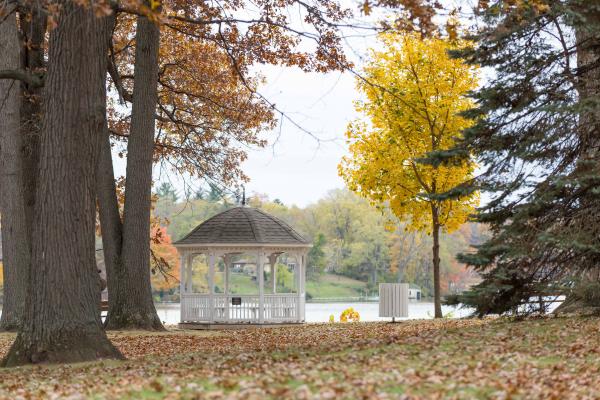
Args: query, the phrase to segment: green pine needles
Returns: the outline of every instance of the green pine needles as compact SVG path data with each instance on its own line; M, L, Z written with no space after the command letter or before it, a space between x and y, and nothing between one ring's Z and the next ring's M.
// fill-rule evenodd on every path
M481 273L483 281L468 292L449 299L450 303L461 303L475 308L477 315L509 313L529 304L528 311L544 311L548 304L533 305L531 299L543 295L565 294L571 297L598 280L600 269L600 0L552 1L526 1L495 1L484 13L486 28L474 38L475 48L459 53L473 63L493 71L485 86L474 94L478 107L467 113L478 122L466 131L464 143L452 153L433 155L432 159L447 159L464 154L474 154L486 171L473 182L473 187L487 193L491 200L477 212L477 221L490 225L491 237L471 254L463 254L458 257ZM600 306L600 296L586 296L587 305Z

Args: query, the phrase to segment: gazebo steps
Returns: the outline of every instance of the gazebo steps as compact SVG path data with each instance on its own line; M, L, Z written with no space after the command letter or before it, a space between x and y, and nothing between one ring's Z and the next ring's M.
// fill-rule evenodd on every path
M179 323L177 328L187 330L229 330L253 328L273 328L284 327L299 326L304 324L304 322L266 323L252 323L248 322L244 323L220 323L187 322L183 323Z

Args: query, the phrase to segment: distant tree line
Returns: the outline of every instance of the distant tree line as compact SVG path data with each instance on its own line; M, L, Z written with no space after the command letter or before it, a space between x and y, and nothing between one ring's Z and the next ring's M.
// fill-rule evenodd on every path
M369 202L346 190L332 190L326 196L303 208L284 205L281 201L269 200L268 196L261 194L249 195L248 202L250 206L258 207L288 222L314 244L308 255L307 268L307 279L315 281L325 272L342 275L365 282L369 291L377 294L377 284L381 282L408 282L420 286L425 296L433 296L432 263L430 253L432 238L425 233L406 231L401 222L390 231L388 224L391 214L384 214L371 206ZM166 194L157 198L154 212L157 217L169 221L167 231L174 240L182 237L198 224L215 214L231 207L239 205L234 195L221 195L218 200L204 199L180 199L172 185L162 183L155 192ZM443 294L454 293L465 289L477 281L477 274L467 270L465 265L456 261L455 254L469 250L471 245L482 242L486 233L485 226L474 224L465 224L452 234L441 236L440 252L441 258L441 278Z

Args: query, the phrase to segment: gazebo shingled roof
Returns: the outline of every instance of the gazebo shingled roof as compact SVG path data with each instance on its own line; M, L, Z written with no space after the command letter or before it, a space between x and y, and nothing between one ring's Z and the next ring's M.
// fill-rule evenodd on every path
M210 218L199 225L187 235L175 243L175 245L209 244L270 244L293 245L309 245L307 241L289 225L283 221L256 208L242 206L229 209Z

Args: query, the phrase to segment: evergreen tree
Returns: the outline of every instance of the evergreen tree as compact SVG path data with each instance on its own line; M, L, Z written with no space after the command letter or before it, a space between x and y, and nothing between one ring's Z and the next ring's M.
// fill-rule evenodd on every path
M209 202L216 202L222 199L223 197L223 193L221 189L216 185L211 183L210 185L209 183L210 190L208 194L207 198Z
M600 166L598 162L600 139L600 103L598 99L600 80L600 0L545 1L532 0L519 2L494 1L483 15L487 27L475 38L477 46L466 55L471 63L494 69L495 73L475 96L479 107L470 113L479 123L466 131L462 154L474 153L487 168L477 181L479 188L487 191L491 199L478 213L478 220L491 226L492 237L472 253L459 256L483 275L483 281L468 292L451 300L474 306L478 315L509 312L538 294L569 293L568 303L577 303L584 297L598 305L598 279L600 256L600 239L598 228L600 221ZM432 159L446 159L461 153L456 151L434 155Z
M203 200L205 196L205 191L201 188L199 188L194 194L194 200Z
M156 193L161 199L168 199L173 203L177 202L178 198L176 189L173 186L173 185L168 182L164 182L157 188Z

